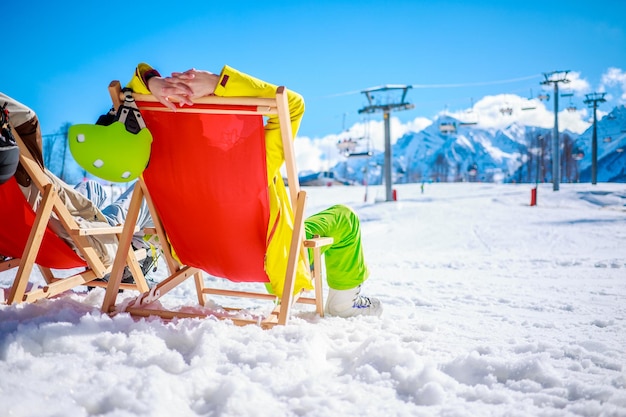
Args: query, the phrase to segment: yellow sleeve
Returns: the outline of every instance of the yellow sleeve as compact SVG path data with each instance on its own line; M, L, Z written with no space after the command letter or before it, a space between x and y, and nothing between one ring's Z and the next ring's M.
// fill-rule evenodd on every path
M131 88L135 93L142 94L151 94L147 86L144 81L144 73L155 69L146 63L139 63L136 68L132 78L126 86L127 88Z
M268 225L268 239L275 221L276 226L266 252L266 261L265 266L270 282L271 292L278 297L282 296L288 261L288 256L294 227L293 220L294 216L289 195L280 173L280 168L284 162L284 154L279 121L277 115L270 115L265 125L266 154L268 175L268 190L270 202L270 221ZM277 86L266 82L225 65L221 72L217 87L214 92L215 96L230 97L242 96L275 98ZM301 95L291 90L287 90L288 105L293 137L295 138L305 110L304 100ZM302 250L299 255L297 267L294 294L298 293L301 289L309 290L313 288L309 270Z
M275 97L277 86L266 82L225 65L221 72L217 87L214 92L215 96L230 97L262 97L271 98ZM284 157L281 133L277 115L271 115L267 120L265 127L268 180L271 181L275 176L279 175L279 171L284 161ZM305 109L304 97L294 91L287 89L288 105L293 137L295 140Z

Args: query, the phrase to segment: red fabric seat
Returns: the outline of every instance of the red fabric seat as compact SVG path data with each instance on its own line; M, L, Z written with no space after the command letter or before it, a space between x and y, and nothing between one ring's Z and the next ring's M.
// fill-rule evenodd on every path
M267 234L269 218L269 206L263 119L262 115L220 114L206 114L145 110L145 106L155 107L154 103L138 103L144 119L153 136L150 162L143 177L174 250L183 264L199 268L215 276L238 282L269 282L264 265L267 246ZM183 170L175 169L182 166L187 168ZM154 167L169 167L162 170Z
M22 193L15 179L15 177L0 186L0 254L8 257L21 258L29 236L30 232L35 220L35 214ZM87 266L86 262L79 257L70 246L47 227L43 239L41 247L36 258L36 263L44 267L56 269L67 269Z

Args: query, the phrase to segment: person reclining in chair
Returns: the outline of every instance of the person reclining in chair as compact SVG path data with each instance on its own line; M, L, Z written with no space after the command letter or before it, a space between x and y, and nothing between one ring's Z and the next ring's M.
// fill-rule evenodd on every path
M106 192L98 182L90 180L81 183L74 187L67 184L50 171L44 167L44 162L42 148L42 137L38 120L36 113L30 108L9 96L0 92L0 107L6 103L11 124L46 175L55 186L60 198L81 228L94 228L108 226L116 226L124 222L132 193L130 188L111 204L106 205L107 199ZM111 235L100 235L98 236L87 236L104 265L108 267L112 264L115 257L118 245L116 237ZM19 164L14 175L24 195L35 211L41 200L41 194L22 165ZM63 227L58 219L53 217L49 224L52 230L62 238L80 255L72 240ZM143 205L137 223L140 229L153 226L147 206ZM133 244L137 249L149 246L143 240L140 232L133 240ZM145 273L152 267L153 258L149 256L143 260L142 269ZM132 277L127 269L124 282L131 282Z
M361 242L360 221L355 212L345 205L335 205L315 214L305 220L306 237L310 238L316 235L334 238L334 244L321 248L325 258L326 273L329 291L325 310L328 314L343 317L362 315L381 316L382 308L380 300L360 295L361 286L369 274L364 258ZM173 110L177 109L174 101L178 101L180 106L188 105L192 107L194 98L212 95L227 97L268 97L273 98L276 94L277 87L225 65L220 74L192 69L182 72L176 72L168 77L162 77L158 71L147 64L142 63L137 66L133 77L127 86L136 93L153 95L163 104ZM288 199L279 170L284 161L284 157L279 127L278 116L270 116L265 126L267 168L268 172L268 184L270 196L282 202ZM305 110L304 101L301 95L289 90L287 96L293 133L295 137ZM270 217L275 216L270 207Z

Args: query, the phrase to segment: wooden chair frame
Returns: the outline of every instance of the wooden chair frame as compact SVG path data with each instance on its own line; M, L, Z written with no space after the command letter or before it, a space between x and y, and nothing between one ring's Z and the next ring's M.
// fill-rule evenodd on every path
M230 97L221 97L213 96L196 99L195 103L229 106L248 106L251 110L241 109L234 110L221 108L202 109L188 108L178 108L177 112L209 113L218 114L256 114L260 115L277 114L280 123L283 148L285 156L287 177L291 203L294 208L294 228L291 243L283 295L270 315L258 320L226 317L238 325L258 324L265 328L278 324L282 325L287 324L292 306L295 302L316 305L316 312L322 317L324 313L323 300L321 263L321 248L332 243L333 239L328 237L304 238L304 217L306 193L300 189L295 162L286 91L285 87L278 87L276 98ZM126 223L127 226L136 221L140 206L145 198L153 218L156 233L162 245L162 250L170 275L165 279L133 300L116 306L116 302L123 266L123 255L131 242L132 234L128 226L121 235L118 255L115 260L103 303L102 310L112 314L124 311L136 316L147 317L155 314L165 319L197 317L205 317L209 314L163 310L150 305L190 277L194 277L199 305L205 306L205 295L213 295L276 300L276 296L267 293L227 290L207 287L204 282L203 271L198 268L180 264L172 255L172 251L164 227L158 215L147 187L141 176L133 192ZM305 297L301 294L293 295L299 253L303 253L308 265L307 247L313 250L313 268L312 275L315 291L314 297ZM124 98L119 81L112 81L108 88L115 108L119 107ZM142 95L134 94L135 100L143 102L157 102L156 98L150 95ZM166 108L156 106L145 109L160 111L171 111ZM225 308L229 310L239 310L235 308Z
M39 299L52 297L75 287L83 285L105 287L108 283L97 280L111 271L112 266L105 267L99 258L96 251L87 238L89 236L111 234L120 235L124 226L85 229L81 229L60 198L54 185L34 158L12 125L11 130L19 146L21 163L42 195L42 199L35 213L35 220L22 254L20 258L10 258L0 262L0 271L4 271L17 267L17 273L6 300L8 304L23 302L32 302ZM56 276L52 269L37 264L47 284L40 288L27 290L31 274L38 254L42 247L42 242L49 220L53 214L57 217L79 251L85 262L84 270L63 278ZM137 284L122 284L120 289L135 289L146 292L148 286L137 259L145 256L145 252L138 254L129 249L123 259L124 266L128 266Z

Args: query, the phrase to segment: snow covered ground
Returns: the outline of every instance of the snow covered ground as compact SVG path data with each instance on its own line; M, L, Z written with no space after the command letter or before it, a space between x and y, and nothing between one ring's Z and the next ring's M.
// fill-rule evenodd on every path
M255 326L237 327L221 320L184 320L168 323L152 319L136 321L123 314L113 318L99 313L104 290L69 294L28 305L0 306L0 407L2 416L517 416L626 416L626 186L622 184L561 184L561 190L553 193L551 184L540 185L537 207L529 207L531 185L427 184L422 195L419 185L397 186L398 202L374 202L384 189L370 187L367 203L362 187L309 188L309 213L337 202L353 206L362 219L364 247L372 271L363 293L379 297L386 307L382 318L317 318L308 307L299 308L289 326L263 330ZM195 300L191 282L163 301L172 304ZM0 273L0 286L7 287L13 275Z

